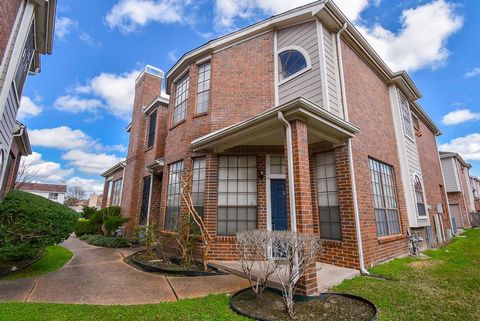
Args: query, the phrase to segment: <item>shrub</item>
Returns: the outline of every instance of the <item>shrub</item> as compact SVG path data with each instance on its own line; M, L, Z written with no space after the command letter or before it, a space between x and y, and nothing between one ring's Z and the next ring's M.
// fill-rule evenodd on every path
M96 212L98 212L97 208L93 207L89 207L85 205L82 208L82 212L80 214L82 218L88 219L93 216Z
M13 190L7 193L3 201L0 205L0 260L14 260L23 257L28 257L37 252L46 246L56 244L61 242L68 238L73 231L78 218L77 214L74 211L63 205L49 200L40 196L29 193L16 190Z
M125 218L120 216L110 216L112 217L107 217L104 222L104 225L108 235L112 235L117 229L129 220L129 218Z
M129 243L127 239L120 237L113 236L93 235L83 235L80 239L92 245L111 248L117 248L128 247Z
M88 219L80 218L77 222L75 226L75 230L74 231L77 237L81 237L82 235L89 234L93 234L94 232L92 225Z

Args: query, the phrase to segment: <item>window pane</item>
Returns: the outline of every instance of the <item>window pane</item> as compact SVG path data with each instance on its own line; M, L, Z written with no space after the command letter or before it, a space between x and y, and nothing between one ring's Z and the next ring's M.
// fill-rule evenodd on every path
M256 206L257 197L256 190L256 157L252 158L245 156L223 156L219 158L219 176L224 177L219 182L217 225L217 233L220 235L234 235L240 231L256 228L257 223ZM255 174L253 177L249 172L253 170Z
M400 95L400 106L401 112L404 131L404 134L409 137L413 139L413 134L411 118L410 110L408 101L407 100L402 94L398 94Z
M186 118L186 113L188 101L188 89L189 75L187 74L181 79L176 83L175 100L175 106L173 112L173 124L176 124Z
M147 139L147 148L149 148L153 146L154 144L156 127L157 111L155 110L154 112L150 114L149 119L149 125Z
M208 112L209 97L210 81L210 62L208 62L203 64L198 67L198 76L197 91L196 114Z
M340 214L338 202L336 175L335 155L333 151L317 154L315 157L316 185L317 189L317 200L319 208L320 232L321 238L330 239L341 240L341 233Z
M307 67L307 63L306 59L300 51L294 50L287 50L280 53L279 56L280 65L279 72L279 80L283 80Z
M195 158L193 161L193 167L192 190L192 194L193 204L199 215L203 216L204 193L205 187L206 160L203 156L202 158Z
M183 174L183 161L178 161L180 162L172 163L169 167L169 173L167 201L167 208L165 222L165 230L174 230L178 228L178 224L180 211L180 201L181 197L180 193L181 187L181 177Z

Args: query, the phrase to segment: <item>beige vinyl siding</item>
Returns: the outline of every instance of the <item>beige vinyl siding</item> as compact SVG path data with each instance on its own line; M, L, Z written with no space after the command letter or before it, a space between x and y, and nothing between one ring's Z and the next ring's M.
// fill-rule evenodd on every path
M0 141L1 147L4 151L5 155L7 155L11 145L13 133L12 133L18 109L18 105L14 88L12 83L7 99L7 102L5 108L2 118L0 122Z
M441 160L442 169L443 173L445 182L446 191L449 192L459 192L461 191L455 174L456 168L454 167L454 163L452 162L452 158L445 158Z
M336 40L334 34L330 33L326 28L323 28L323 37L325 56L325 61L327 78L328 96L330 107L330 111L334 114L338 116L343 118L343 110L341 106L339 89L340 87L339 83L338 70L338 63L336 47Z
M279 86L279 104L285 103L301 96L310 100L314 103L323 106L322 97L319 56L315 21L306 23L283 29L278 31L278 50L290 46L297 46L303 48L308 54L311 61L312 68L308 71L291 80L284 83Z

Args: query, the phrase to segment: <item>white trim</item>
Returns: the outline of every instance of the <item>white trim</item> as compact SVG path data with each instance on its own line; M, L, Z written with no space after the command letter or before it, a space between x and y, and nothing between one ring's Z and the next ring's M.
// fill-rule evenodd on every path
M348 110L347 97L345 83L343 60L341 45L341 33L346 30L348 24L345 24L340 31L336 34L335 39L336 39L335 43L336 49L338 74L338 82L340 87L341 97L339 97L343 110L343 119L348 122L349 118Z
M319 68L321 80L322 94L323 106L326 110L330 111L330 104L328 84L327 72L325 53L324 39L323 30L323 26L319 20L316 20L317 43L318 43L319 64Z
M191 66L187 66L184 71L181 71L183 72L178 75L180 76L178 76L173 80L172 85L173 83L176 87L176 83L181 79L188 73L189 73L190 67ZM174 92L173 95L175 94Z
M272 231L272 219L271 198L271 180L274 179L280 180L282 179L286 181L286 174L271 174L270 165L271 167L270 161L270 157L273 156L283 156L283 154L270 154L266 155L266 169L265 173L266 183L266 196L267 208L266 206L267 214L267 229L268 231Z
M208 56L198 59L195 63L196 65L200 65L207 62L211 61L211 55L208 55Z
M287 46L277 51L277 56L286 51L291 50L300 52L304 57L306 61L306 67L291 75L284 79L280 80L279 81L278 85L280 86L291 80L312 69L312 66L310 57L306 50L304 48L297 46Z
M279 72L278 63L278 33L275 29L274 34L274 87L275 103L275 107L279 106L279 79L278 70Z
M150 214L151 210L151 204L153 188L153 184L154 174L150 174L150 180L149 193L148 208L147 212L146 225L149 225ZM122 180L122 185L123 185L123 181ZM123 190L123 186L122 187Z

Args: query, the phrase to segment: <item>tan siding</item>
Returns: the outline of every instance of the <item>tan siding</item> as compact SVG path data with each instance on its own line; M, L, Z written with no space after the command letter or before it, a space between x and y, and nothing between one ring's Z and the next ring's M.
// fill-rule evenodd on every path
M451 158L446 158L441 160L442 169L445 181L445 185L447 193L448 192L458 192L460 191L460 187L458 186L457 181L455 175L455 169L453 165L452 160Z
M317 35L315 22L310 22L283 29L278 32L278 50L288 46L298 46L302 48L309 54L312 66L311 70L279 86L279 102L281 104L302 96L321 106L323 105L322 101L321 80L319 66L319 57Z
M339 90L338 69L336 49L336 43L335 39L334 34L330 33L327 29L323 28L323 34L325 53L325 60L327 79L328 93L329 97L330 111L338 116L343 118L343 111L341 107Z

